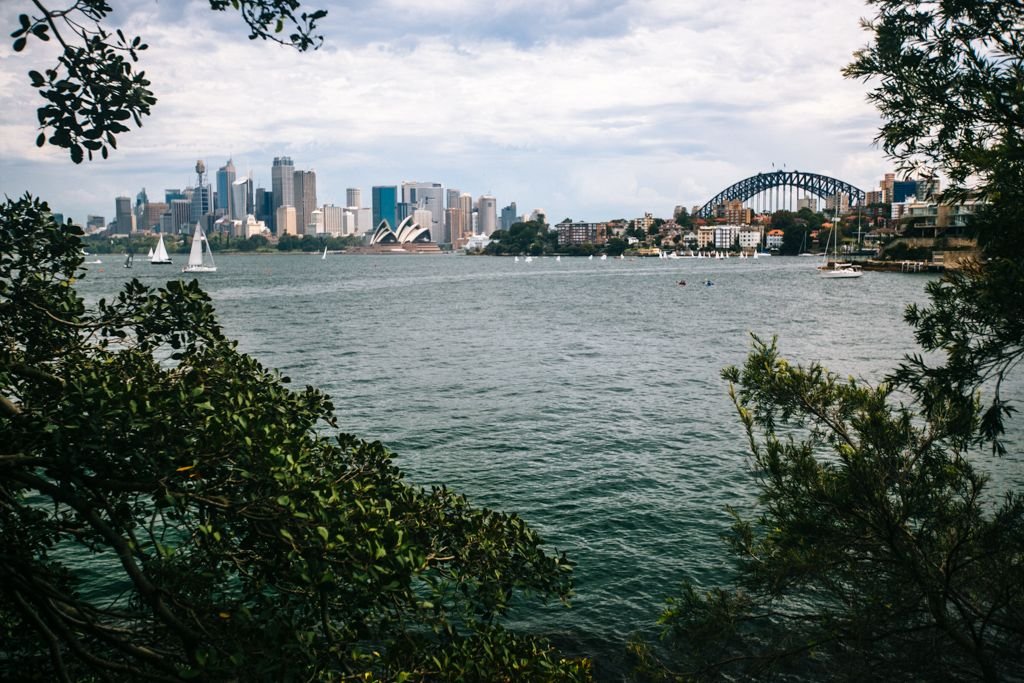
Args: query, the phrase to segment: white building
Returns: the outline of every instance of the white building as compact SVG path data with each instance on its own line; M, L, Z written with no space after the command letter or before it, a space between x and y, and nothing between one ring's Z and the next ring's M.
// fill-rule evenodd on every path
M329 204L325 205L321 208L324 232L332 236L339 236L343 235L343 222L346 211L345 208Z
M762 233L760 229L746 227L739 231L738 238L740 248L746 251L755 251L761 246L762 240Z
M716 249L727 249L731 248L738 238L741 230L743 226L737 225L721 225L714 227L714 245Z

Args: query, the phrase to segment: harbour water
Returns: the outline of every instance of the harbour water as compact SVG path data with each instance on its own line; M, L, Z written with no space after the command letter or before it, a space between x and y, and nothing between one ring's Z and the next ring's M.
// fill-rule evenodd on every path
M573 606L522 610L512 624L550 635L568 650L595 657L599 679L613 679L623 672L625 640L636 634L652 636L663 602L686 576L708 586L727 577L728 557L719 536L730 523L724 506L749 506L753 483L742 431L719 370L744 361L752 333L778 336L782 353L794 362L819 361L839 373L878 380L915 345L901 314L908 303L925 301L924 285L935 276L872 272L856 280L820 280L813 259L779 257L739 260L600 260L537 258L530 264L503 258L454 256L228 255L217 257L219 271L200 276L228 334L239 340L241 349L302 384L314 384L332 395L343 430L390 445L411 482L424 486L444 482L478 504L521 515L542 533L552 550L566 551L576 564ZM89 300L112 295L130 275L155 285L180 274L144 262L127 271L112 260L108 266L94 265L79 287Z

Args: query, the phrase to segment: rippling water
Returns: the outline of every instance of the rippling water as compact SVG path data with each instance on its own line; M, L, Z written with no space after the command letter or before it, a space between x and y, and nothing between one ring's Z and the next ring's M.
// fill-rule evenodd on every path
M631 634L651 632L664 601L685 575L710 583L720 578L727 558L719 536L730 523L723 506L749 504L752 484L741 429L719 375L722 366L743 362L751 333L779 337L782 354L798 362L820 361L835 371L877 380L913 345L912 333L901 320L905 304L922 300L927 276L870 272L858 280L819 280L813 259L776 257L753 260L631 260L539 259L529 264L502 258L451 256L218 256L219 272L201 276L228 334L240 340L240 348L302 384L315 384L332 395L343 430L388 443L412 482L423 485L444 482L482 505L520 514L576 562L576 593L571 610L554 607L517 615L520 624L550 634L570 650L595 656L601 678L612 678L621 670L624 642ZM81 286L88 299L112 295L129 274L155 285L179 274L146 264L128 271L118 265L96 266Z

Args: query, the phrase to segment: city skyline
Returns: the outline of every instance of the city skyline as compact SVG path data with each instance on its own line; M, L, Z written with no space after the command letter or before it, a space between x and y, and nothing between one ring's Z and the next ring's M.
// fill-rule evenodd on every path
M120 136L111 159L74 166L60 149L34 147L36 102L26 71L47 66L50 46L34 43L22 54L0 48L0 190L12 197L29 190L48 200L55 210L83 222L87 214L110 215L112 197L187 185L195 159L206 159L211 172L232 159L239 178L253 171L254 185L271 189L270 164L273 157L292 157L299 168L317 171L318 204L345 205L345 190L424 179L517 203L523 212L542 206L550 219L600 220L653 213L668 217L676 205L698 205L738 179L782 165L837 177L867 190L890 165L871 143L879 123L862 83L845 80L839 71L866 39L857 22L869 13L863 3L844 0L821 7L778 2L699 3L681 9L668 2L581 2L558 6L527 2L478 8L463 4L427 9L398 0L353 8L320 1L330 13L322 23L325 45L318 53L306 54L247 40L236 15L211 13L202 3L175 5L127 0L116 3L112 21L152 45L140 59L159 101L143 127ZM0 19L13 25L16 11Z

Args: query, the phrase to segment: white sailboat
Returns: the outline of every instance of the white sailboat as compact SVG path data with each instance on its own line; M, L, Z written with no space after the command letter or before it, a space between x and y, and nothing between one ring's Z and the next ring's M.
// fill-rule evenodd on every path
M214 263L211 251L205 235L199 223L197 222L193 236L188 262L183 268L181 272L215 272L217 269Z
M824 262L818 266L818 273L821 278L832 279L858 278L862 276L862 271L861 266L839 261L839 252L838 248L839 232L838 220L831 231L824 252ZM833 242L833 261L829 263L828 242Z
M151 264L157 265L170 264L172 263L164 244L163 236L161 233L159 240L151 258L149 259Z
M150 247L148 251L148 253L147 258L152 262L154 255L154 251L152 247Z
M327 247L325 246L323 253L321 257L321 260L325 260L327 255Z

